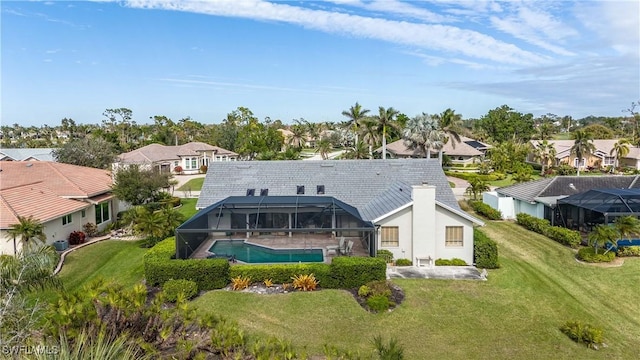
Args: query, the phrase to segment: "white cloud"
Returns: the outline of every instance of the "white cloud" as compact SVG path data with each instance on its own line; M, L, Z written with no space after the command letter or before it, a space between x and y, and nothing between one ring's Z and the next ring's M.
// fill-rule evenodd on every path
M602 47L611 47L619 53L624 54L628 53L638 55L640 51L640 2L636 1L607 1L605 2L590 2L580 3L576 6L575 11L576 16L582 21L585 27L594 31L598 41Z
M479 32L446 25L432 25L390 20L321 10L314 10L286 4L255 0L245 1L231 1L201 2L158 0L132 0L125 3L131 7L181 11L221 16L248 18L258 20L276 21L294 24L307 28L333 33L340 33L426 49L449 52L474 58L485 59L500 63L523 65L529 65L547 63L548 58L522 49L513 44L504 42Z
M45 53L49 54L53 54L57 53L61 51L61 49L53 49L49 50L46 50Z
M439 23L455 21L454 18L435 13L424 8L414 4L421 4L417 2L410 3L397 0L374 0L369 2L344 0L333 0L332 2L341 5L347 5L360 8L371 11L378 11L387 14L392 14L404 16L425 22Z

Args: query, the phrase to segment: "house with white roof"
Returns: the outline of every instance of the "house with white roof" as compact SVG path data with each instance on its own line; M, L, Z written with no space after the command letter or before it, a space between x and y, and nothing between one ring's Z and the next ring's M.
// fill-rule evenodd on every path
M471 264L473 260L473 227L484 223L461 210L437 159L397 159L393 160L267 161L227 163L215 163L210 166L196 206L200 212L176 230L177 258L191 257L210 245L207 241L226 238L239 238L268 247L284 244L289 247L314 248L314 241L325 239L331 244L345 238L355 244L356 254L374 256L379 248L391 251L396 259L403 258L412 260L415 265L432 265L436 259L460 258ZM329 256L330 246L323 253Z
M470 164L481 161L487 150L493 146L471 138L460 136L460 142L456 141L452 137L447 141L442 148L443 154L447 155L453 164ZM390 158L424 158L427 156L416 149L411 149L406 145L405 141L401 139L387 145L387 156ZM437 156L439 150L435 149L431 149L430 157ZM381 147L375 151L382 152Z

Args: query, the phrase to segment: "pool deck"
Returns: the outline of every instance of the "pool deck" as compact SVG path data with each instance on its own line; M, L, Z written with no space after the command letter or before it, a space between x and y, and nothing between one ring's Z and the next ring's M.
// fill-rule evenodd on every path
M292 236L280 236L266 235L252 236L247 239L236 237L230 238L233 240L244 240L249 243L276 249L323 249L324 263L330 263L335 254L328 254L327 250L327 246L338 246L339 240L323 234L297 234ZM208 254L208 250L216 240L229 240L229 237L210 237L199 246L192 255L191 258L206 258ZM360 239L356 237L345 237L346 242L350 240L354 242L351 256L368 256L368 251L364 248Z

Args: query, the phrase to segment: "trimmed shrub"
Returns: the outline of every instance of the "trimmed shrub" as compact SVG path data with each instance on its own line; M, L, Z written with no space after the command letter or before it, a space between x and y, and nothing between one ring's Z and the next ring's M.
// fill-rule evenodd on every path
M83 231L85 232L86 236L92 237L98 234L98 228L96 224L91 222L90 222L83 225Z
M201 165L199 169L200 173L205 174L207 173L208 167L205 165Z
M479 268L492 269L499 268L498 253L498 249L497 244L479 229L474 229L474 260L475 266Z
M383 294L375 294L377 295L372 295L367 298L366 303L369 308L373 311L378 312L382 312L387 310L391 307L392 303L389 299L389 297Z
M198 292L197 285L194 281L182 279L176 279L174 280L170 280L164 283L162 287L163 288L163 292L167 301L175 303L177 301L179 294L183 294L184 298L187 300L189 300L196 296Z
M470 172L444 171L446 175L463 179L468 181L474 178L477 178L483 181L488 182L506 179L506 175L502 173L496 172L489 174L482 174Z
M577 231L558 226L551 226L548 220L536 218L530 215L523 213L519 213L516 217L518 224L530 230L548 237L555 241L576 249L581 242L581 234Z
M600 249L596 255L594 247L584 247L579 250L577 254L578 259L586 262L593 263L610 262L615 259L615 253L612 251L610 251L605 254L605 249Z
M622 247L618 247L617 252L617 256L622 257L636 256L640 256L640 246L626 246Z
M230 277L235 278L239 276L245 277L249 277L257 282L263 282L270 279L273 283L287 283L291 281L291 278L297 275L305 275L314 274L319 283L319 287L327 287L327 284L332 283L329 279L330 265L322 263L296 263L294 264L281 264L259 265L235 265L230 268Z
M397 259L395 262L396 266L412 266L412 261L408 259L400 258L402 259Z
M70 245L77 245L82 244L85 242L86 236L84 232L80 231L72 231L69 236L68 241Z
M603 344L603 330L599 328L594 327L589 324L584 324L578 321L568 321L560 327L561 332L562 332L574 341L580 343L584 343L590 348L597 349L599 344Z
M357 288L371 281L386 279L386 265L385 261L379 258L363 257L335 257L332 261L329 278L331 282L328 287L348 289Z
M174 168L174 172L178 174L181 174L183 172L183 168L180 166L175 166Z
M451 259L436 259L435 264L437 266L467 266L467 263L463 260L458 258L455 258Z
M377 250L376 257L381 258L387 263L391 263L393 260L393 254L390 250L384 249L379 249L381 250Z
M145 277L148 285L153 286L166 283L164 282L174 279L183 279L195 281L199 290L209 290L223 288L229 283L229 262L225 259L172 259L175 254L175 237L170 237L158 243L144 255L144 265Z
M472 201L468 203L474 211L479 214L491 220L502 220L502 215L501 211L493 208L489 205L484 203L481 201Z

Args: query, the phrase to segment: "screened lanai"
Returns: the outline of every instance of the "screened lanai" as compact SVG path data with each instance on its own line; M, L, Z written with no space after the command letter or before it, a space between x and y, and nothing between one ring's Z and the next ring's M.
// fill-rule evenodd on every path
M613 222L617 217L631 215L640 217L640 189L593 189L586 192L570 196L557 201L556 212L563 226L586 231L590 231L592 227L598 224L608 224Z
M176 257L185 259L192 256L196 250L206 242L214 239L245 239L249 241L259 241L264 245L286 243L288 247L305 248L311 245L311 240L325 239L329 242L339 237L347 237L359 242L369 256L375 255L375 226L369 221L363 220L356 208L332 197L326 196L230 196L200 211L196 215L176 229Z

